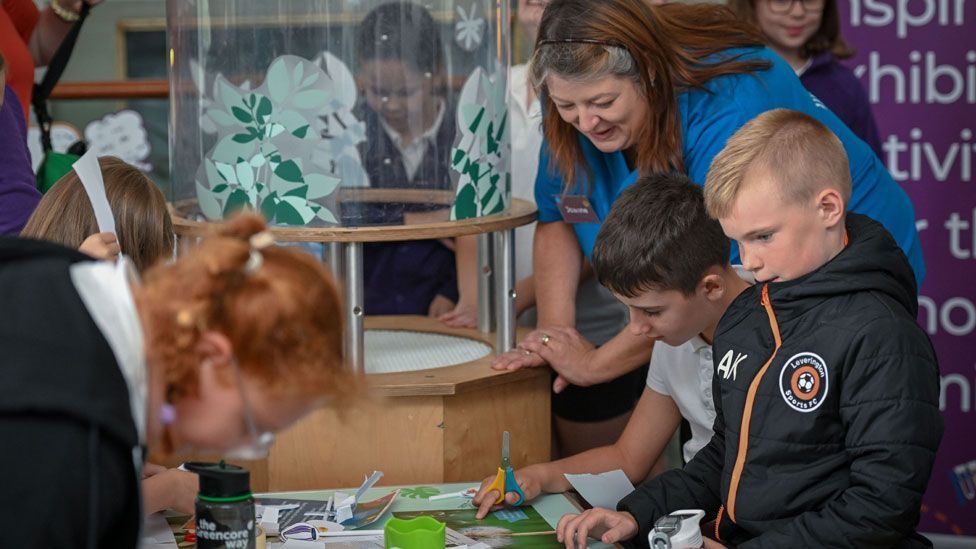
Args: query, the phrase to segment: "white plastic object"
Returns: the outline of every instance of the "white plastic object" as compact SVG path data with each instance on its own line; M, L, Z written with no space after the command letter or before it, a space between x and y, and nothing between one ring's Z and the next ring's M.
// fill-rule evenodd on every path
M700 521L705 515L704 510L692 509L675 511L657 521L648 536L648 542L651 549L700 549L703 545L703 540L700 528Z

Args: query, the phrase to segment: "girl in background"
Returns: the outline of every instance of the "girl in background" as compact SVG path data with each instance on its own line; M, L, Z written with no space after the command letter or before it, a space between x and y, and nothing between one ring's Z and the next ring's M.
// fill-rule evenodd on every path
M360 151L372 188L449 191L453 189L449 156L455 137L455 110L446 97L444 55L438 28L429 12L421 5L402 1L383 4L369 12L360 25L357 37L357 80L365 98L360 118L365 121L367 138ZM458 298L453 241L417 240L402 242L367 243L364 247L364 291L366 315L409 314L437 316L451 310ZM447 220L449 211L445 206L384 202L343 206L343 224L353 226Z
M96 258L115 260L121 250L129 257L137 271L142 272L158 260L173 257L174 235L172 221L167 209L166 200L156 184L136 168L115 157L107 156L99 158L107 198L113 212L117 234L99 233L93 209L77 173L73 170L61 178L43 197L21 233L22 237L52 241L71 248L76 248Z
M867 95L851 69L839 62L855 55L841 36L837 0L730 0L729 5L739 17L758 25L772 49L788 62L800 78L802 84L820 100L881 157L881 142Z

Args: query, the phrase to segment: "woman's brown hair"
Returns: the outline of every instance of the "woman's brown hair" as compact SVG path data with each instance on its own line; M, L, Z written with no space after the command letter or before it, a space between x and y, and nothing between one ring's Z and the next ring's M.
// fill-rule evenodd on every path
M578 131L563 120L549 98L545 78L551 72L575 81L600 74L615 49L624 49L633 60L632 78L648 102L649 118L636 142L636 166L642 175L662 171L683 170L681 123L677 102L678 95L683 91L701 87L715 77L761 70L769 66L764 61L740 61L721 54L730 48L764 45L762 36L753 25L737 20L727 7L710 4L675 4L654 5L648 0L553 0L544 12L531 64L532 79L545 109L543 124L552 159L550 168L557 167L569 188L575 184L576 170L584 166ZM552 57L571 60L561 64ZM557 50L570 51L570 55L560 55Z
M836 0L825 0L820 24L817 30L806 43L801 46L799 53L805 59L829 50L836 59L847 59L852 57L855 53L841 36L840 15ZM756 15L756 2L765 0L729 0L728 5L740 18L758 26Z
M164 196L156 184L136 168L115 157L99 157L107 198L113 212L119 244L123 253L131 259L138 270L142 271L160 259L171 257L174 249L174 231ZM87 237L99 231L91 203L77 173L72 170L56 182L42 198L20 236L53 241L72 248L78 248Z
M263 218L254 214L241 214L225 223L215 226L211 235L172 264L158 264L145 274L138 301L146 335L146 351L150 363L164 369L167 387L166 396L171 402L184 396L197 394L200 361L196 348L201 336L208 331L216 331L228 338L242 372L261 381L269 392L279 395L327 395L343 401L357 392L358 380L345 366L342 356L343 311L335 284L329 272L310 254L293 248L255 245L254 241L269 238Z

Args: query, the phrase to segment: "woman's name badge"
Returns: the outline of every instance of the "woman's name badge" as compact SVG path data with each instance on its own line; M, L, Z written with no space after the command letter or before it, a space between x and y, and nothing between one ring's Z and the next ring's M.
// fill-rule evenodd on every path
M582 223L599 223L600 221L587 197L576 195L565 195L560 197L558 204L560 210L564 221L571 224Z

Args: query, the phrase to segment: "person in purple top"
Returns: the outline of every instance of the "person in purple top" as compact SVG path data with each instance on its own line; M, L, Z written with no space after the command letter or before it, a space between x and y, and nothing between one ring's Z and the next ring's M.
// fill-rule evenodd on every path
M19 233L32 213L41 197L35 186L35 178L33 173L30 154L27 147L24 114L13 90L6 85L4 60L0 55L0 88L3 88L3 96L0 100L0 234L15 235Z
M769 47L786 60L798 74L802 84L831 110L859 137L881 157L881 142L867 95L851 69L839 62L852 57L853 53L840 34L839 12L836 0L730 0L729 5L741 18L757 24L769 42Z

